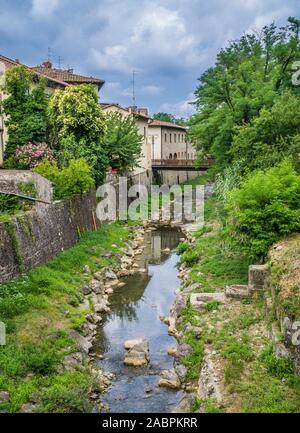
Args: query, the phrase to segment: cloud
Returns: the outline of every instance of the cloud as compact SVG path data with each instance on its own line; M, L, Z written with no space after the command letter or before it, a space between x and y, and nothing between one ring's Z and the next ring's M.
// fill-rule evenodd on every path
M60 2L60 0L32 0L32 7L31 11L33 16L40 18L50 18L51 16L56 10L59 6Z
M172 103L164 103L159 107L159 111L168 113L173 115L176 117L181 117L186 118L194 114L196 110L195 111L195 107L190 103L193 102L195 98L193 94L189 94L187 99L178 102Z
M161 94L164 90L165 89L161 87L153 84L149 84L151 85L146 85L141 88L140 91L143 94L151 96L155 96Z
M199 37L189 34L188 27L185 20L177 10L168 9L162 6L151 3L151 6L146 6L142 12L137 18L136 24L130 28L120 44L112 45L107 45L101 48L96 47L90 48L90 56L100 69L127 73L134 68L141 71L155 71L160 68L171 71L184 68L198 64L205 58L199 47L200 42ZM121 22L119 27L123 28Z
M217 0L204 1L196 0L131 0L87 0L21 0L13 2L9 0L0 0L0 52L30 65L39 64L46 59L48 46L52 48L53 56L52 60L56 67L58 56L61 56L63 65L72 67L79 73L96 76L105 80L106 84L101 92L101 99L130 105L132 96L131 82L133 69L138 71L136 82L137 104L148 105L152 112L157 112L163 104L170 111L177 113L189 113L193 108L187 102L189 93L194 91L197 85L197 78L209 67L213 65L217 54L229 41L239 38L243 33L257 29L275 20L278 26L284 25L287 17L299 15L299 0Z

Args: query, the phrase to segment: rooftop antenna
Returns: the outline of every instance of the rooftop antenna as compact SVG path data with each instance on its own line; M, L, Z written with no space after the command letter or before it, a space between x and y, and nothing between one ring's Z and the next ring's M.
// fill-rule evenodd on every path
M135 75L138 73L134 70L133 69L132 75L133 79L132 80L132 100L134 108L136 106L136 102L135 87Z

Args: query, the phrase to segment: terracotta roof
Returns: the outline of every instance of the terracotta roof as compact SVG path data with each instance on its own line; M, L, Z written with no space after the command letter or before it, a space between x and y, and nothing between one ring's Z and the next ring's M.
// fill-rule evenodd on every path
M163 127L179 129L186 131L188 129L184 126L175 124L174 123L157 120L153 120L149 125L149 127Z
M7 57L0 54L0 62L3 62L6 66L7 69L11 68L15 66L21 65L26 67L28 69L32 69L28 67L28 66L21 63L19 61L13 60ZM68 84L66 82L47 76L42 73L38 71L33 71L38 75L43 77L50 81L60 85L64 87L68 86Z
M70 70L65 70L42 66L38 66L30 68L35 71L45 75L49 77L63 81L69 84L89 83L98 85L99 89L101 88L104 83L104 80L93 77L89 77L74 73Z

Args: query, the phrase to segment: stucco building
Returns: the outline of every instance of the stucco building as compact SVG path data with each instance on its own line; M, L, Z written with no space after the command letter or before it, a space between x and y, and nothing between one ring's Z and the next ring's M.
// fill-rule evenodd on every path
M148 139L151 144L151 156L152 160L164 160L168 159L181 160L194 160L195 158L196 152L192 144L187 140L187 128L184 126L162 121L154 120L149 125L149 135Z

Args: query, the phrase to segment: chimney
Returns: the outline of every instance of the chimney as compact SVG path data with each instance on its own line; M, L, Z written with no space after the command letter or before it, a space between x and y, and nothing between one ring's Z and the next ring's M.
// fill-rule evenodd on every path
M51 69L52 67L52 63L50 61L47 61L43 62L42 66L45 68Z

